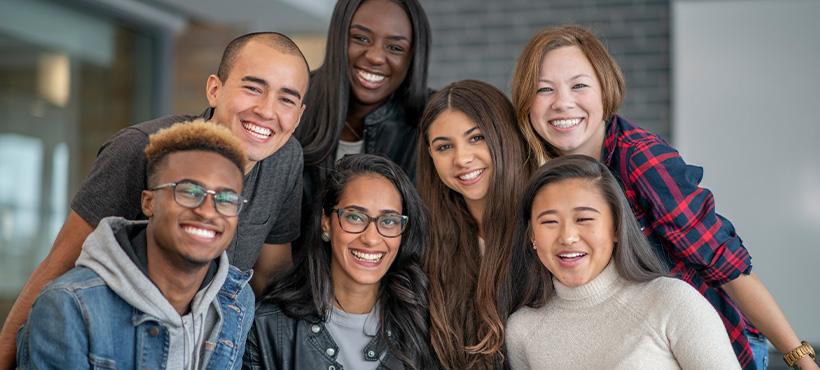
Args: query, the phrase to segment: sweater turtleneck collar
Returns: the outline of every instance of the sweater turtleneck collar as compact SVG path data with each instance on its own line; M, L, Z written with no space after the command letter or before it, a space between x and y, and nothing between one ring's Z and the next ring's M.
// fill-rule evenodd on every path
M613 284L620 279L612 259L596 278L585 284L577 287L570 287L563 284L553 275L553 283L557 297L574 305L593 306L605 300L618 290Z

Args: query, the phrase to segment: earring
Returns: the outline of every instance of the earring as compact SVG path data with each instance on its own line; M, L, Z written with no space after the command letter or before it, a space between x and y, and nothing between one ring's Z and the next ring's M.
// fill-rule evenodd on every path
M330 240L330 236L328 232L324 231L323 231L321 235L321 239L325 242L329 242Z
M533 240L532 245L533 249L537 249L536 244Z

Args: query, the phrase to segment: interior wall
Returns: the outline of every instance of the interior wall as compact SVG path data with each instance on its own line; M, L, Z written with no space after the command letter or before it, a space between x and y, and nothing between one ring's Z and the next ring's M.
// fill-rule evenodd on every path
M752 256L753 269L776 299L800 338L816 344L820 342L819 297L817 284L820 279L820 247L820 144L820 119L817 114L820 55L820 25L815 21L820 9L820 3L812 0L718 1L673 0L672 17L673 105L672 126L676 146L687 161L704 167L705 175L702 185L714 191L718 211L732 221Z

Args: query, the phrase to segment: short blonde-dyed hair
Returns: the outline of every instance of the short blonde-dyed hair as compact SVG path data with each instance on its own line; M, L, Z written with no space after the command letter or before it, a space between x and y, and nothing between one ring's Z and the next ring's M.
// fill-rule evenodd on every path
M154 180L157 170L169 154L182 151L192 151L197 150L214 152L223 156L236 165L242 174L247 163L247 155L240 142L229 129L223 126L206 121L200 118L193 121L181 122L159 131L149 136L149 144L144 151L147 158L146 172L149 188L156 185Z
M548 52L561 47L577 45L590 62L602 87L603 115L604 120L611 118L623 104L626 91L625 82L620 67L598 38L585 28L577 25L547 27L538 33L528 42L519 59L512 80L512 98L517 117L519 128L528 142L530 150L529 161L535 161L536 167L545 163L550 158L545 141L534 131L529 117L530 109L535 97L540 70L541 63L544 57Z

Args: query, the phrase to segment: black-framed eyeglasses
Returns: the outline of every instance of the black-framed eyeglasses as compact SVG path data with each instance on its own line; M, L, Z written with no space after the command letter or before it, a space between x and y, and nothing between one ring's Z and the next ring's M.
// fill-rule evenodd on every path
M342 229L347 232L356 234L364 232L371 222L375 223L378 233L385 237L392 238L400 236L404 232L410 216L397 214L383 214L376 217L372 217L365 213L356 210L344 209L334 209L332 210L338 215L339 223Z
M149 190L153 191L163 188L170 187L174 187L174 199L181 206L193 209L199 207L204 201L207 194L213 195L213 201L217 212L224 216L231 217L237 216L248 201L243 196L232 191L220 191L208 190L201 186L190 182L182 182L180 183L168 183L157 186Z

